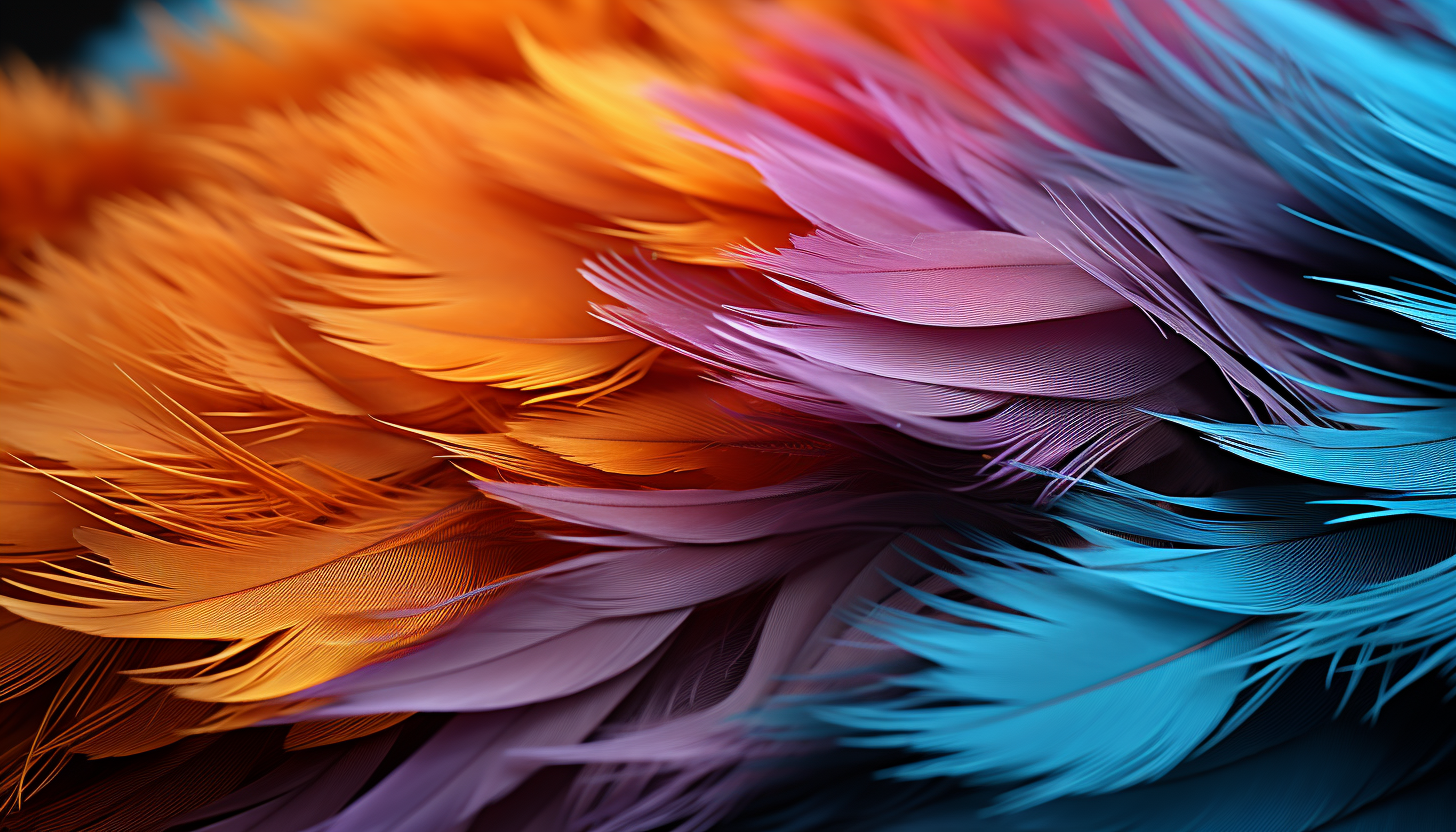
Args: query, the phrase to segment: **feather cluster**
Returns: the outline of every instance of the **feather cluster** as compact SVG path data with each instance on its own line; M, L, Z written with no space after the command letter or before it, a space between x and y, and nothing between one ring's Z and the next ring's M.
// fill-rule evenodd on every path
M0 84L0 828L17 832L648 832L659 829L810 832L1437 832L1456 819L1456 5L1428 0L230 0L182 25L156 9L65 80L14 62Z

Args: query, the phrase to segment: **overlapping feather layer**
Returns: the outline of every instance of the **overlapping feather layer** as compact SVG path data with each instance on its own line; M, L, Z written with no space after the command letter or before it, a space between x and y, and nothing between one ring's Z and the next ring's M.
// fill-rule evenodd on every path
M6 829L406 832L637 830L1440 830L1455 816L1456 552L1456 18L1442 0L521 0L236 0L187 30L154 13L150 41L112 41L113 64L166 66L81 90L17 66L0 89L0 345L3 544L0 776Z

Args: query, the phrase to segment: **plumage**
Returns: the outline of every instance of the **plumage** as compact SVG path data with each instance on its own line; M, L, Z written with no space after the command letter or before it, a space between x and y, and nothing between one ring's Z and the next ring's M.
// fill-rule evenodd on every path
M0 810L4 829L220 832L814 830L1421 832L1449 827L1456 653L1456 334L1452 88L1456 16L1439 0L229 0L194 15L148 10L62 78L13 62L0 87Z

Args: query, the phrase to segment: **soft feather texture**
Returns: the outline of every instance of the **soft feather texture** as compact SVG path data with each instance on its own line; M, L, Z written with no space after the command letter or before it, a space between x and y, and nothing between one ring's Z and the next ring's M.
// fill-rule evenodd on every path
M16 63L0 85L0 580L0 787L7 830L643 832L660 829L1424 832L1449 826L1456 596L1456 331L1452 116L1456 16L1439 0L297 0L229 3L190 25L148 11L149 31L112 42L161 74L50 79Z

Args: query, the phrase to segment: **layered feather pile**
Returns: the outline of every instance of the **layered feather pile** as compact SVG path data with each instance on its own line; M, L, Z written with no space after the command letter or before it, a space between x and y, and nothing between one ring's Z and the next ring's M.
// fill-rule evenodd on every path
M0 828L22 832L646 832L657 829L1056 832L1435 832L1456 818L1456 12L1442 0L234 0L186 27L147 11L148 35L114 38L103 60L62 81L14 63L0 88L0 607Z

